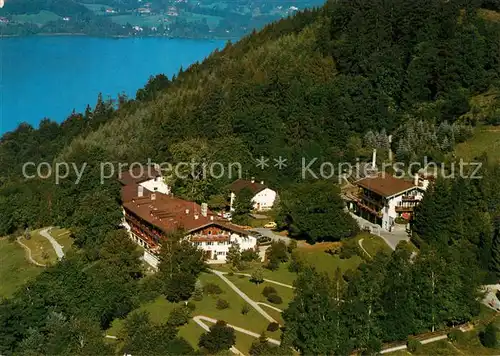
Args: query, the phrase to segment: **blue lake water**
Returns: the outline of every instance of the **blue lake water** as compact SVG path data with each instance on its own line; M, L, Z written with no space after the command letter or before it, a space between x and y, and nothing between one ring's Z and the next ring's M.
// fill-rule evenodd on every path
M107 95L114 97L123 92L134 98L136 90L144 86L150 76L162 73L170 77L178 72L181 65L185 68L196 61L201 61L215 49L224 47L224 41L151 38L108 39L74 36L47 37L43 36L0 39L0 134L14 129L20 122L28 122L36 127L42 118L47 117L59 122L65 119L73 109L83 111L88 103L94 107L99 91L106 99Z

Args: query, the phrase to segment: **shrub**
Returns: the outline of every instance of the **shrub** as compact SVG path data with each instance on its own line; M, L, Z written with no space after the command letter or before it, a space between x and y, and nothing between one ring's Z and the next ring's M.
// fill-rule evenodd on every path
M270 270L273 271L275 271L279 269L280 263L279 259L275 258L271 258L268 262L266 266L265 267Z
M343 279L347 282L351 282L354 277L356 273L357 272L351 269L347 269L343 274Z
M250 306L249 305L245 303L245 305L244 303L241 310L241 314L245 315L249 313L250 309Z
M348 259L358 254L358 248L357 243L358 242L353 239L352 239L344 241L340 250L339 257L342 259Z
M244 261L248 262L257 261L260 259L257 251L253 249L246 249L241 252L241 260Z
M276 331L280 328L279 324L275 322L271 322L267 327L267 331L273 332Z
M219 285L214 283L207 283L203 288L204 293L208 295L218 295L223 293L223 291Z
M291 255L291 260L288 266L288 270L291 272L297 273L301 271L304 267L304 263L297 251L293 251Z
M199 340L198 346L206 350L211 354L215 354L221 351L225 350L229 350L231 346L233 346L236 340L235 330L227 326L226 322L218 320L217 323L210 328L210 332L202 334Z
M277 292L275 288L271 286L267 286L265 287L264 288L262 293L266 298L271 294L277 294Z
M190 314L191 310L185 306L180 306L182 307L177 307L172 310L167 321L167 324L176 327L181 326L185 324L189 321L190 317Z
M194 311L196 308L196 307L195 303L194 303L190 301L186 304L186 306L190 311Z
M270 303L277 304L282 304L282 299L279 295L275 294L270 294L267 298L267 299Z
M419 341L413 337L409 337L407 343L407 350L413 353L420 349L421 345L420 341Z
M287 251L290 253L292 253L297 247L297 241L293 239L292 239L288 245L287 247Z
M462 331L458 329L455 329L448 333L448 339L452 342L461 341L463 338L463 333Z
M479 337L482 344L486 347L491 348L495 348L497 345L497 328L492 321L490 324L488 324L484 331L480 333Z
M257 284L264 282L263 270L259 267L254 271L252 272L251 277L251 281Z
M218 299L216 304L216 308L221 310L229 308L229 302L223 299Z
M229 271L231 272L228 272L228 276L234 276L234 272L233 271Z

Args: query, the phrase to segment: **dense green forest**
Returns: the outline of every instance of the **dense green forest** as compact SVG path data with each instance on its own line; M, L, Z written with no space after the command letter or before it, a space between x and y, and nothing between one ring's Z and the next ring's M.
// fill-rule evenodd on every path
M210 162L241 162L245 175L259 177L283 193L284 219L299 237L309 233L312 241L328 238L338 240L353 233L342 211L342 205L336 198L311 200L309 210L321 212L311 228L310 221L293 221L297 194L306 196L323 189L301 176L301 158L339 163L367 157L373 147L387 147L386 135L394 133L393 149L401 160L422 160L425 155L450 167L454 145L470 137L470 125L482 123L464 121L471 97L499 86L500 60L500 24L485 19L478 10L481 4L464 1L439 2L426 0L356 1L341 0L326 3L322 8L303 12L270 25L215 53L169 79L161 75L151 79L133 100L121 96L115 103L98 99L96 106L72 115L60 125L45 119L37 129L25 124L0 138L0 235L15 235L27 227L54 225L70 227L80 251L46 271L11 298L0 304L0 353L59 354L109 354L99 335L113 318L129 314L149 291L131 246L118 230L121 216L118 185L113 179L100 183L99 162L176 162L194 159ZM477 291L480 284L498 279L500 271L500 194L498 165L478 156L483 163L483 180L442 179L426 196L416 215L414 240L421 250L415 258L403 245L389 257L378 256L349 277L339 277L334 281L301 265L296 297L285 314L284 345L291 345L304 353L347 353L355 349L377 352L382 342L406 339L408 334L459 324L478 314ZM24 161L70 162L89 165L78 185L74 173L58 184L49 179L26 180L21 174ZM211 201L224 194L230 179L201 179L197 174L172 182L175 194L200 202ZM166 327L165 354L193 352L176 335L175 328ZM255 157L286 157L287 168L262 170L255 166ZM134 341L152 345L153 341L136 338L131 325L129 348L134 350ZM74 332L94 341L82 346L72 341ZM147 331L148 320L136 320ZM413 132L419 132L424 139L415 141ZM490 1L484 5L491 9L495 3ZM329 224L336 229L321 228Z

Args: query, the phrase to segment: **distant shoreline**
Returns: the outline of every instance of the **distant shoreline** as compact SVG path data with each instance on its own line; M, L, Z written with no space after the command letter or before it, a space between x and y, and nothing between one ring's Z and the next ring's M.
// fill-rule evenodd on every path
M82 33L35 33L37 34L25 35L6 35L0 34L0 39L5 38L13 38L40 37L60 37L69 36L67 37L76 36L82 37L101 38L115 39L138 38L154 38L177 39L203 40L212 40L216 41L225 40L238 40L242 37L220 37L216 36L212 37L191 37L169 36L156 35L140 36L112 35L95 36Z

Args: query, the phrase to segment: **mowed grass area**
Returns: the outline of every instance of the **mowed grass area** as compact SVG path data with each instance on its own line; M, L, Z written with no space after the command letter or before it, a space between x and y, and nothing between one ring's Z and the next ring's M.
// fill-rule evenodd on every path
M0 297L9 297L25 283L34 278L44 270L43 267L38 267L28 262L25 256L25 250L15 242L11 242L6 239L0 239Z
M34 14L32 14L12 15L12 19L15 21L25 23L32 23L41 25L45 25L47 23L51 21L56 21L61 18L61 17L54 13L49 11L48 11L43 10L38 13Z
M39 232L43 229L38 229L30 232L30 236L31 236L29 240L22 236L19 240L30 249L32 258L39 263L44 264L52 264L57 262L57 256L50 242L44 237Z
M61 228L53 228L50 232L51 236L60 244L63 246L65 252L68 250L72 248L74 240L71 238L71 234L70 230Z
M500 127L490 126L481 126L475 128L473 137L465 142L461 143L456 146L455 153L457 157L461 157L466 161L471 161L485 153L486 153L490 159L500 163Z
M392 250L383 239L378 236L367 233L362 233L354 238L359 242L362 238L362 246L371 257L377 256L375 255L378 253L392 254Z
M209 273L201 273L200 280L203 285L213 283L218 284L224 293L212 296L205 295L201 301L191 301L196 305L196 309L192 312L192 316L202 315L219 320L223 320L230 324L250 330L260 334L265 331L269 323L263 316L258 313L255 309L251 308L249 313L245 315L241 314L242 307L246 302L217 276ZM147 311L152 321L159 324L167 321L170 313L178 304L172 303L168 301L161 295L152 302L146 303L136 310L139 311ZM205 331L191 319L189 323L183 326L179 330L179 335L183 337L196 349L200 335ZM255 338L236 332L237 338L235 347L244 353L248 353L250 347ZM122 331L125 321L121 319L113 320L111 327L105 332L109 335L118 336ZM230 305L227 309L220 310L216 308L216 303L219 298L228 301ZM280 339L280 331L271 333L266 331L267 336L277 339Z

